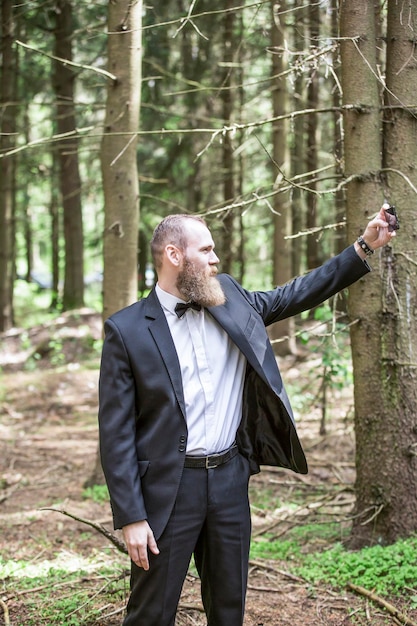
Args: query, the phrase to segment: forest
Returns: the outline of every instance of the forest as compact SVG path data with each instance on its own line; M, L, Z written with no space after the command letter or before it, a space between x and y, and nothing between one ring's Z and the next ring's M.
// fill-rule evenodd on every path
M412 0L225 1L173 0L150 4L141 0L87 1L59 0L2 0L0 67L0 592L0 625L120 625L128 593L128 564L122 545L112 543L110 508L97 453L97 385L104 319L148 294L156 280L148 246L155 226L168 214L185 213L204 217L213 235L222 272L230 273L248 290L269 290L309 271L354 242L385 201L397 209L400 227L393 242L368 258L373 272L317 309L273 325L268 331L294 408L311 472L305 477L267 467L251 481L253 542L246 625L417 624L417 290L416 227L417 173L417 4ZM191 567L177 618L177 625L204 624L196 573Z

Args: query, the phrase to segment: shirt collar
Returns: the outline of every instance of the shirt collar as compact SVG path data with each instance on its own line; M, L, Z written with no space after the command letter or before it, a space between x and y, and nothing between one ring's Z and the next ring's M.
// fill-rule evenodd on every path
M175 311L175 307L178 302L185 302L185 301L167 292L160 287L158 282L155 287L156 294L163 308L172 314L176 315Z

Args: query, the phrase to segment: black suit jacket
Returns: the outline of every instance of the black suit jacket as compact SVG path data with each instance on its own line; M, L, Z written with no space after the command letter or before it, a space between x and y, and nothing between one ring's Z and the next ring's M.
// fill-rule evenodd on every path
M99 385L99 417L101 458L110 494L115 529L146 518L158 540L173 508L183 469L187 438L183 389L179 362L163 310L153 289L148 297L116 313L106 321ZM272 323L314 307L358 279L370 270L367 263L362 261L352 246L319 268L271 291L248 292L228 275L218 275L226 296L226 304L207 309L247 358L247 369L244 390L242 419L237 435L238 448L249 460L252 473L258 472L261 464L280 466L302 473L307 473L307 463L295 429L293 414L265 327Z

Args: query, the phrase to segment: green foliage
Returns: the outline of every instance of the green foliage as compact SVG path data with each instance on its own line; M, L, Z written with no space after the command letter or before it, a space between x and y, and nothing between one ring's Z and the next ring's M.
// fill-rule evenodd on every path
M282 560L289 563L299 559L301 555L300 546L297 542L288 540L280 541L269 541L266 539L252 542L251 547L251 558L262 558Z
M343 587L349 582L362 586L384 596L391 594L401 595L406 588L414 587L417 579L417 564L416 560L417 536L406 540L400 540L389 546L375 546L363 549L357 552L348 552L340 544L318 555L310 555L306 557L302 566L296 568L297 573L312 582L326 582L338 587Z
M65 626L84 626L95 623L98 616L103 614L98 605L108 601L110 595L112 600L124 598L124 587L120 583L126 572L124 564L115 562L104 565L101 558L82 559L70 554L60 554L55 561L44 561L36 563L21 561L5 561L0 558L0 579L4 591L10 590L31 591L29 599L25 604L25 615L12 621L14 626L48 626L65 624ZM98 570L100 575L100 586L98 590L94 588L95 578L90 575Z
M251 506L258 509L270 509L272 505L272 500L275 496L274 495L272 486L264 485L260 486L249 483L249 492L250 496ZM275 507L279 506L279 502L275 501L274 504Z
M15 283L14 298L15 325L18 327L28 328L51 321L57 316L57 310L51 309L52 290L48 289L42 289L35 283L29 283L23 280L18 280ZM88 308L97 311L101 311L102 306L101 283L97 282L86 287L85 294L85 303Z
M352 367L349 336L346 325L337 321L334 313L327 302L314 310L314 320L319 323L313 331L305 330L301 332L299 336L302 343L307 346L310 352L320 356L322 366L320 370L315 366L316 375L321 382L322 388L327 391L337 391L349 386L353 383ZM307 311L301 316L306 318L311 313ZM316 371L320 372L318 377ZM317 391L320 386L317 384Z
M21 327L29 328L42 323L46 323L54 317L57 313L48 310L50 305L51 297L49 290L39 290L39 287L33 283L28 283L22 280L18 280L15 284L14 299L15 320L16 326Z
M347 526L345 527L339 523L330 522L328 523L312 523L294 527L289 533L290 536L296 539L298 545L311 544L312 538L313 536L316 544L319 541L326 542L326 545L339 542L344 537L348 535L349 530Z
M343 588L349 583L361 586L382 596L400 596L407 590L414 588L417 577L417 563L416 559L417 545L417 536L409 539L400 540L389 546L374 546L355 552L348 551L339 543L330 549L305 555L301 553L299 541L265 541L253 543L251 551L252 557L265 558L283 560L290 564L290 571L315 584L320 583L329 584L337 588ZM303 533L308 529L301 527L299 531Z
M90 499L97 503L103 503L109 501L109 494L108 489L106 485L94 485L83 490L82 497L85 499Z

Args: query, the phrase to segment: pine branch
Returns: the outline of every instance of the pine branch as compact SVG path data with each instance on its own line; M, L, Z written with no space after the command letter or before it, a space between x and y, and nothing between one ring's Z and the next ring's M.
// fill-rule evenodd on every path
M118 78L109 72L105 70L88 65L78 63L62 58L52 55L18 40L17 39L15 43L27 49L47 57L53 60L58 61L65 66L69 65L70 66L82 69L91 70L108 78L114 81Z

